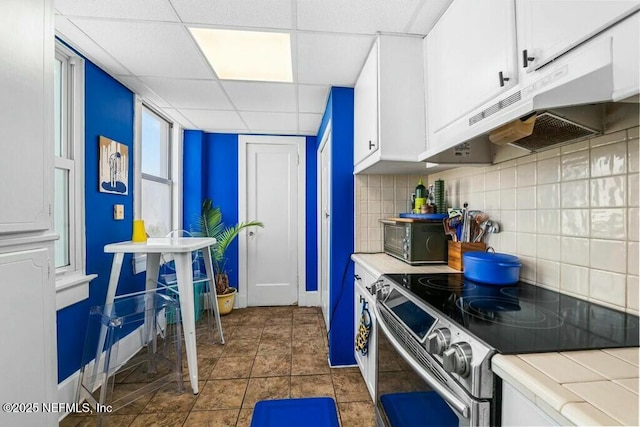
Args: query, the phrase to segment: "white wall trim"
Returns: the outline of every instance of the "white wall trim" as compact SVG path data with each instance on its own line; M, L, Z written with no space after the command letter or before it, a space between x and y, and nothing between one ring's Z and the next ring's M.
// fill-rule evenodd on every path
M298 302L305 300L306 286L306 208L305 204L306 198L306 136L273 136L239 135L238 140L238 222L247 221L247 206L245 197L247 193L247 147L248 143L257 144L265 144L294 145L298 147L298 206L297 212L299 221L298 222ZM248 296L247 291L247 260L246 256L247 246L245 233L241 233L238 237L239 241L239 262L238 275L239 289L237 303L239 308L247 307Z
M320 306L320 291L307 291L303 293L302 298L298 302L298 306L312 307L316 307Z
M321 137L320 143L316 152L316 161L317 179L316 183L317 203L317 259L316 263L317 269L317 291L318 306L322 306L322 264L321 260L322 254L322 203L322 190L321 186L322 180L322 151L328 143L331 150L331 143L329 140L332 134L332 122L330 118ZM329 328L330 320L329 318L330 314L323 313L326 327ZM327 300L330 301L330 285L327 290ZM331 194L329 185L329 199ZM329 167L329 176L330 174L330 165ZM330 263L330 259L326 261Z

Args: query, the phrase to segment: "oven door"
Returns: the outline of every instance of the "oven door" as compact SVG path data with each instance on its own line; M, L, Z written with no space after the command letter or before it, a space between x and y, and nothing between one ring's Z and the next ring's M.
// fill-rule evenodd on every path
M445 426L489 426L491 421L490 401L474 399L442 369L441 365L432 358L409 331L385 306L378 302L375 306L378 324L376 411L376 426L392 427Z

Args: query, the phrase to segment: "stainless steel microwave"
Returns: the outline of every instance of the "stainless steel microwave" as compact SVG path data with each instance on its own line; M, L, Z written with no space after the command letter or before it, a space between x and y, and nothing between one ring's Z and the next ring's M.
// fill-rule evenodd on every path
M384 252L408 263L413 265L433 263L447 263L447 257L448 253L447 244L447 238L441 221L428 222L424 221L406 222L402 222L390 220L379 220L383 225L383 236Z

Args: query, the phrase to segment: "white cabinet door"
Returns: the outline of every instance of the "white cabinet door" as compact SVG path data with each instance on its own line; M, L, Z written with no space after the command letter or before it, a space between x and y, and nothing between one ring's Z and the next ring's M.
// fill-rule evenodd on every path
M354 96L354 173L424 173L424 164L417 161L418 155L424 149L425 136L424 66L421 37L393 35L378 35L355 85Z
M55 297L53 280L49 278L49 250L45 248L38 248L0 254L0 292L5 302L0 312L0 323L4 325L2 335L2 351L0 351L0 374L3 384L0 388L0 400L4 403L12 402L37 404L38 413L14 413L0 412L0 425L40 426L57 425L57 414L42 412L41 404L54 402L57 383L56 350L55 340L56 336Z
M0 164L3 182L0 188L0 197L3 207L0 211L0 234L5 233L44 230L50 228L50 197L53 187L52 149L53 121L53 32L50 25L52 13L48 0L35 1L8 0L3 2L0 18L0 51L3 57L3 64L0 69L0 126L2 130Z
M622 1L608 0L516 0L518 34L519 66L532 71L540 67L601 31L614 24L622 18L639 9L640 5L637 0L626 0Z
M426 38L427 95L430 133L435 133L454 121L517 83L517 71L515 57L515 16L513 0L498 0L489 3L475 0L455 0L443 15Z
M354 165L358 163L366 158L378 149L379 145L378 136L378 42L376 41L362 69L354 90Z
M371 325L368 342L368 351L366 355L362 355L360 351L355 350L355 357L372 399L375 401L375 397L377 358L377 333L375 311L373 305L376 303L374 298L367 289L371 287L375 280L374 276L357 263L355 267L354 294L354 318L355 332L354 337L357 337L364 304L366 304L370 318Z

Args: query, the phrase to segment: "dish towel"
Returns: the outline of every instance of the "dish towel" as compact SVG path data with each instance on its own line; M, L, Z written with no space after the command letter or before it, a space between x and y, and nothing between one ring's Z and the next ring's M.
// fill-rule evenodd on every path
M358 333L356 337L355 347L356 351L359 351L365 357L368 353L369 337L371 326L371 319L370 314L368 308L368 303L365 301L362 306L362 310L358 329Z

